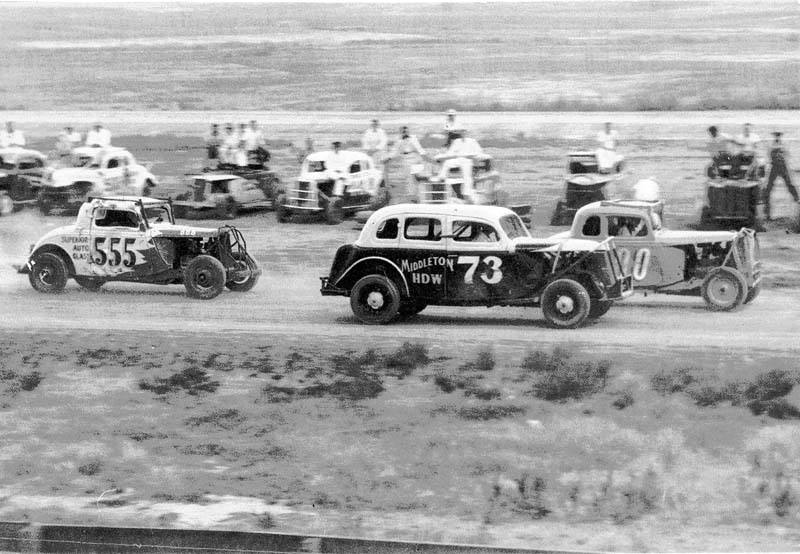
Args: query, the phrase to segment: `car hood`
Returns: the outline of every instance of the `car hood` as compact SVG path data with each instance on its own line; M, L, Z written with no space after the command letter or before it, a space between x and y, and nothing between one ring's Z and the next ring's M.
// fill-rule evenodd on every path
M76 181L82 180L91 181L95 181L100 175L99 171L86 168L60 168L54 170L51 175L51 186L61 187L70 185Z
M58 237L65 236L73 236L79 234L80 232L79 228L74 224L62 226L51 230L38 239L34 245L31 251L32 252L39 248L42 244L52 243L61 245L62 241L58 240Z
M153 233L153 237L179 238L194 238L198 237L205 238L219 236L219 229L215 228L204 228L185 225L175 225L165 223L161 224L152 224Z
M680 230L672 230L662 229L654 232L655 237L657 242L669 245L679 245L703 243L716 242L726 242L731 240L735 237L737 233L732 231L702 231Z
M598 242L591 240L569 238L568 232L566 236L553 236L545 238L523 238L515 239L513 242L517 251L524 250L551 251L553 252L561 250L574 251L583 251L590 252L598 249Z

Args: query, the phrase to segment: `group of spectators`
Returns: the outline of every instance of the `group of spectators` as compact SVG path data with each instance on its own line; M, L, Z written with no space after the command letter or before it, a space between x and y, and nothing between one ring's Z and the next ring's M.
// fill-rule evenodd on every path
M83 144L90 147L106 148L111 146L111 132L100 123L96 123L87 132L84 141L82 134L71 126L64 127L59 134L56 144L56 151L59 156L68 156L74 148Z
M712 159L714 174L719 175L721 166L730 164L729 173L734 176L741 174L743 170L755 171L758 158L758 145L766 141L753 132L751 123L745 123L741 134L734 137L722 132L717 126L709 126L708 131L710 138L707 147ZM800 197L792 181L789 163L789 152L782 140L783 132L773 131L773 140L767 148L770 164L770 170L763 196L765 217L769 220L771 216L770 196L776 180L780 178L786 186L795 203L800 204Z
M266 146L266 139L256 120L251 120L249 124L240 123L238 128L231 123L226 124L224 131L221 131L219 125L215 123L204 137L207 151L207 157L210 162L215 163L219 166L254 167L262 168L270 156Z
M20 130L16 129L12 120L5 123L5 128L0 133L0 148L19 147L23 147L27 144L24 135Z

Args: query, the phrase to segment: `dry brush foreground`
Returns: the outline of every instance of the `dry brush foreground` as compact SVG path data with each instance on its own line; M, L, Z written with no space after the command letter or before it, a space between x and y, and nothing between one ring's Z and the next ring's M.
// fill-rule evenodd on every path
M215 338L189 334L149 335L62 333L39 340L32 334L11 332L0 349L0 518L56 522L260 529L583 549L724 550L792 549L800 541L799 410L797 363L789 359L714 358L689 352L661 361L633 355L602 360L578 347L555 348L533 342L525 352L478 344L465 350L439 345L434 341L386 344L370 350L348 340L335 351L292 338L272 342L253 335L221 335Z

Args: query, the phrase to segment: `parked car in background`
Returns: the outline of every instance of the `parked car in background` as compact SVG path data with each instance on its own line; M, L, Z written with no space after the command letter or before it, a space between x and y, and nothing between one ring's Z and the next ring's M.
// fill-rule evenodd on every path
M321 214L329 224L338 224L347 216L360 210L375 209L384 205L389 201L383 172L377 168L369 155L362 152L343 150L337 153L330 151L315 152L307 156L303 162L300 175L294 186L278 196L276 203L276 214L279 222L286 222L295 214Z
M173 202L173 209L176 217L198 218L211 216L221 218L230 219L235 218L240 211L271 208L272 201L257 181L243 178L232 174L205 173L189 176L191 182L189 191L177 195Z
M71 167L58 168L53 171L48 182L43 183L37 200L40 210L46 215L54 210L75 211L90 197L98 197L125 194L147 197L151 195L158 181L148 168L138 163L130 152L122 148L114 147L101 148L97 147L79 147L74 149L70 158Z
M606 199L606 187L611 183L618 180L622 175L622 162L616 165L611 172L600 172L596 151L576 151L568 153L565 198L558 201L551 219L551 225L569 225L578 209L590 203Z
M503 207L450 204L433 205L399 204L380 209L370 216L355 243L342 246L337 250L329 274L322 278L321 295L349 297L352 311L362 323L385 324L404 316L415 315L430 305L467 306L541 306L545 318L553 327L575 328L589 318L601 317L616 301L631 294L631 277L624 274L612 240L600 242L568 239L533 239L517 214Z
M47 157L39 151L23 148L11 147L0 149L0 191L4 191L12 202L17 205L31 204L35 203L42 184L48 180L51 170L47 166Z

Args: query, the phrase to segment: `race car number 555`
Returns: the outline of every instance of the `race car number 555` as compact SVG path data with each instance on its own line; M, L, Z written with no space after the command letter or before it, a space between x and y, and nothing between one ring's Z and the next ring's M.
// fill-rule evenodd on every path
M632 255L628 248L619 248L620 257L623 268L627 271L631 271L632 276L634 280L639 281L644 280L647 274L651 258L651 251L647 248L640 248Z
M136 261L136 254L134 250L130 249L135 243L135 238L125 238L115 237L111 238L103 237L96 237L93 244L92 257L93 262L98 265L103 265L107 264L112 267L122 265L129 268L134 266ZM101 248L108 239L108 244L106 250Z

